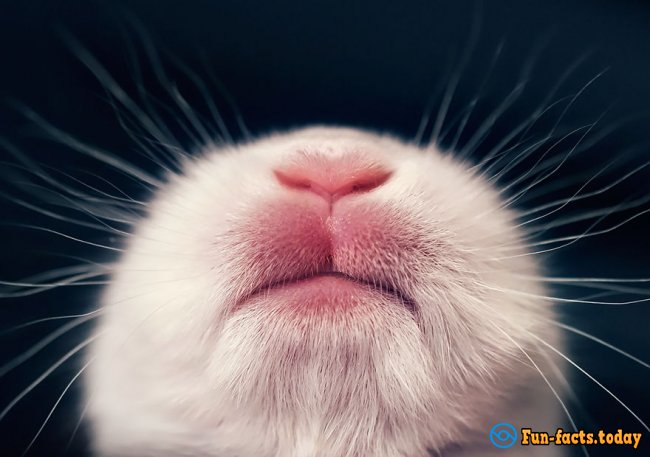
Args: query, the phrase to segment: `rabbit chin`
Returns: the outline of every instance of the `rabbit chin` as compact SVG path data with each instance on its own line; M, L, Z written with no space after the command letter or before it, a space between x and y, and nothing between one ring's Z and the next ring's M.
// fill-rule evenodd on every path
M274 429L266 432L274 436L279 455L387 455L418 455L429 445L445 439L433 425L438 420L452 425L459 407L453 400L464 394L442 380L440 368L434 365L413 315L399 303L386 297L364 297L364 302L315 308L287 307L285 296L262 299L248 306L228 321L218 342L213 361L214 382L232 397L242 399L244 407ZM480 400L471 407L487 406L483 394ZM462 414L477 416L468 410Z
M191 403L165 404L130 402L121 420L115 415L98 430L95 443L100 455L131 456L154 456L201 455L219 457L242 456L313 457L426 457L433 450L445 456L487 456L495 450L487 439L491 425L504 421L549 432L561 425L556 400L535 368L505 360L483 369L491 374L481 378L469 373L467 383L450 382L448 370L463 370L452 360L436 363L412 312L392 297L369 293L358 300L303 306L295 301L288 307L288 293L281 291L271 296L258 296L233 312L210 349L213 355L208 366L201 369L209 388L196 381L197 395ZM160 374L184 390L179 394L186 398L194 382L172 371ZM541 455L561 455L558 449L546 449ZM546 373L551 368L538 360L537 366ZM528 449L528 455L536 455L542 449ZM112 407L105 404L102 408L104 413Z
M235 399L233 421L245 410L249 419L260 420L267 444L274 443L274 450L268 455L288 457L311 456L328 457L351 456L409 457L428 456L433 449L448 455L463 452L460 447L454 451L449 443L460 443L467 448L478 446L478 455L495 450L486 438L492 424L507 420L520 424L533 423L553 431L560 423L554 411L558 403L536 370L501 361L488 368L493 374L482 379L475 377L463 385L449 381L448 370L463 370L459 365L435 363L417 321L409 310L390 297L364 297L362 302L347 301L341 306L312 307L287 306L287 296L274 297L262 299L248 306L228 321L218 342L212 365L214 385ZM248 431L240 430L239 436L249 436ZM512 388L512 392L503 391L504 384Z

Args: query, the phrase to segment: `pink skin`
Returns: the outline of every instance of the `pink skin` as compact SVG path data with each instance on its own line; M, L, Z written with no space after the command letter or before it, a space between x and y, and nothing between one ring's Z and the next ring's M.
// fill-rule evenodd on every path
M264 229L253 236L250 251L246 256L251 263L247 269L254 271L268 271L267 275L262 276L251 293L238 301L239 305L252 297L281 289L290 289L293 295L292 301L319 308L324 303L342 304L346 295L350 304L359 302L355 295L386 294L412 310L414 306L412 300L400 287L389 268L370 268L359 262L358 250L367 251L378 244L393 248L385 251L386 262L375 262L387 266L388 259L398 254L413 251L416 247L416 240L404 240L399 231L386 227L400 227L407 223L400 215L389 214L386 208L375 208L365 202L355 203L354 196L369 192L388 181L391 173L376 164L352 156L337 160L320 157L316 160L302 160L285 169L273 171L279 182L291 192L289 199L263 204L250 224Z
M277 179L285 186L289 188L311 192L320 196L328 202L332 204L342 197L350 194L370 191L386 182L392 173L382 166L355 155L334 159L321 156L310 156L304 155L285 167L274 170Z

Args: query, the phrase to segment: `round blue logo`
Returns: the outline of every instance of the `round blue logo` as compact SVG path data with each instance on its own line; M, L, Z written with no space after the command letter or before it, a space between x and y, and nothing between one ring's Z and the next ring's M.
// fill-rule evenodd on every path
M490 431L490 435L489 436L490 440L495 447L503 449L509 448L513 446L517 440L517 431L514 426L508 423L502 422L494 425Z

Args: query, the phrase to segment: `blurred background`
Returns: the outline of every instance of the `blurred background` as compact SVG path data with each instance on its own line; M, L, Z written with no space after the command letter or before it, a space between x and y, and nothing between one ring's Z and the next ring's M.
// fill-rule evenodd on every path
M545 182L516 203L523 210L574 195L594 174L583 192L597 190L650 161L650 2L626 0L357 1L339 2L257 1L73 0L0 0L0 253L0 281L14 281L87 259L96 262L115 258L104 250L32 228L36 225L108 246L120 244L114 236L52 218L26 206L37 204L77 218L80 213L57 206L50 186L28 174L36 166L21 162L19 151L62 180L76 179L108 191L114 185L133 197L146 198L150 190L49 135L46 122L82 141L161 175L161 168L137 150L137 140L146 137L124 107L118 108L133 136L122 127L107 89L84 63L82 45L142 109L153 108L179 147L192 154L201 146L177 94L208 124L215 139L229 135L234 139L315 123L350 125L428 141L435 136L443 148L459 151L477 164L533 114L549 106L534 124L525 124L526 142L508 141L515 152L553 131L545 146L517 163L504 160L490 174L513 164L497 181L503 185L519 178L545 158L560 157L559 166ZM38 319L84 313L93 309L99 286L65 288L0 299L0 409L0 455L22 455L84 360L71 356L25 396L21 393L87 335L89 324L78 325L18 366L12 360L71 320L49 320L14 330L15 326ZM643 198L650 195L650 169L644 168L605 192L572 203L543 221L564 219L622 204L631 206L598 222L593 218L544 230L539 239L555 238L622 225L611 232L581 240L543 255L551 277L650 277L650 216L641 212L650 206ZM650 369L575 332L569 336L569 356L645 421L650 422ZM562 304L563 321L645 361L650 361L649 303L618 305L569 303ZM644 432L642 424L608 393L573 366L567 369L577 397L567 404L579 428ZM26 455L87 455L87 439L83 425L75 432L83 407L79 383L73 383ZM647 282L599 290L555 285L552 296L619 303L648 298ZM646 432L637 451L622 447L588 447L589 456L650 455L650 433ZM508 190L513 195L531 181L526 180Z

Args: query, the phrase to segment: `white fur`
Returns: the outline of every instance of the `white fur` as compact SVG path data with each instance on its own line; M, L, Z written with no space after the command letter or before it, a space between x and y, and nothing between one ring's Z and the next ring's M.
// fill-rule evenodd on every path
M560 425L559 402L521 350L525 350L547 375L550 368L536 350L530 331L558 346L559 336L543 322L554 314L548 303L531 297L544 293L541 283L512 275L535 277L541 271L534 256L516 256L525 252L513 211L503 209L499 193L462 164L432 148L419 148L390 137L350 129L312 128L269 137L237 147L208 148L200 158L186 164L184 174L172 177L151 203L149 213L126 244L126 251L102 299L106 312L96 330L101 335L87 356L94 360L85 379L95 450L101 456L332 457L425 457L429 448L444 455L560 455L556 447L494 449L487 437L492 424L503 421L547 432ZM287 311L282 305L261 295L239 310L232 307L254 278L243 260L250 214L260 211L259 201L285 198L287 193L270 172L299 153L333 156L363 154L395 171L388 182L368 193L346 197L349 205L372 203L378 207L397 208L410 223L389 229L426 240L422 249L431 256L408 252L386 267L415 301L418 313L377 298L340 312L315 315ZM364 265L385 254L390 246L376 244L354 253ZM502 292L509 289L525 291L531 296Z

